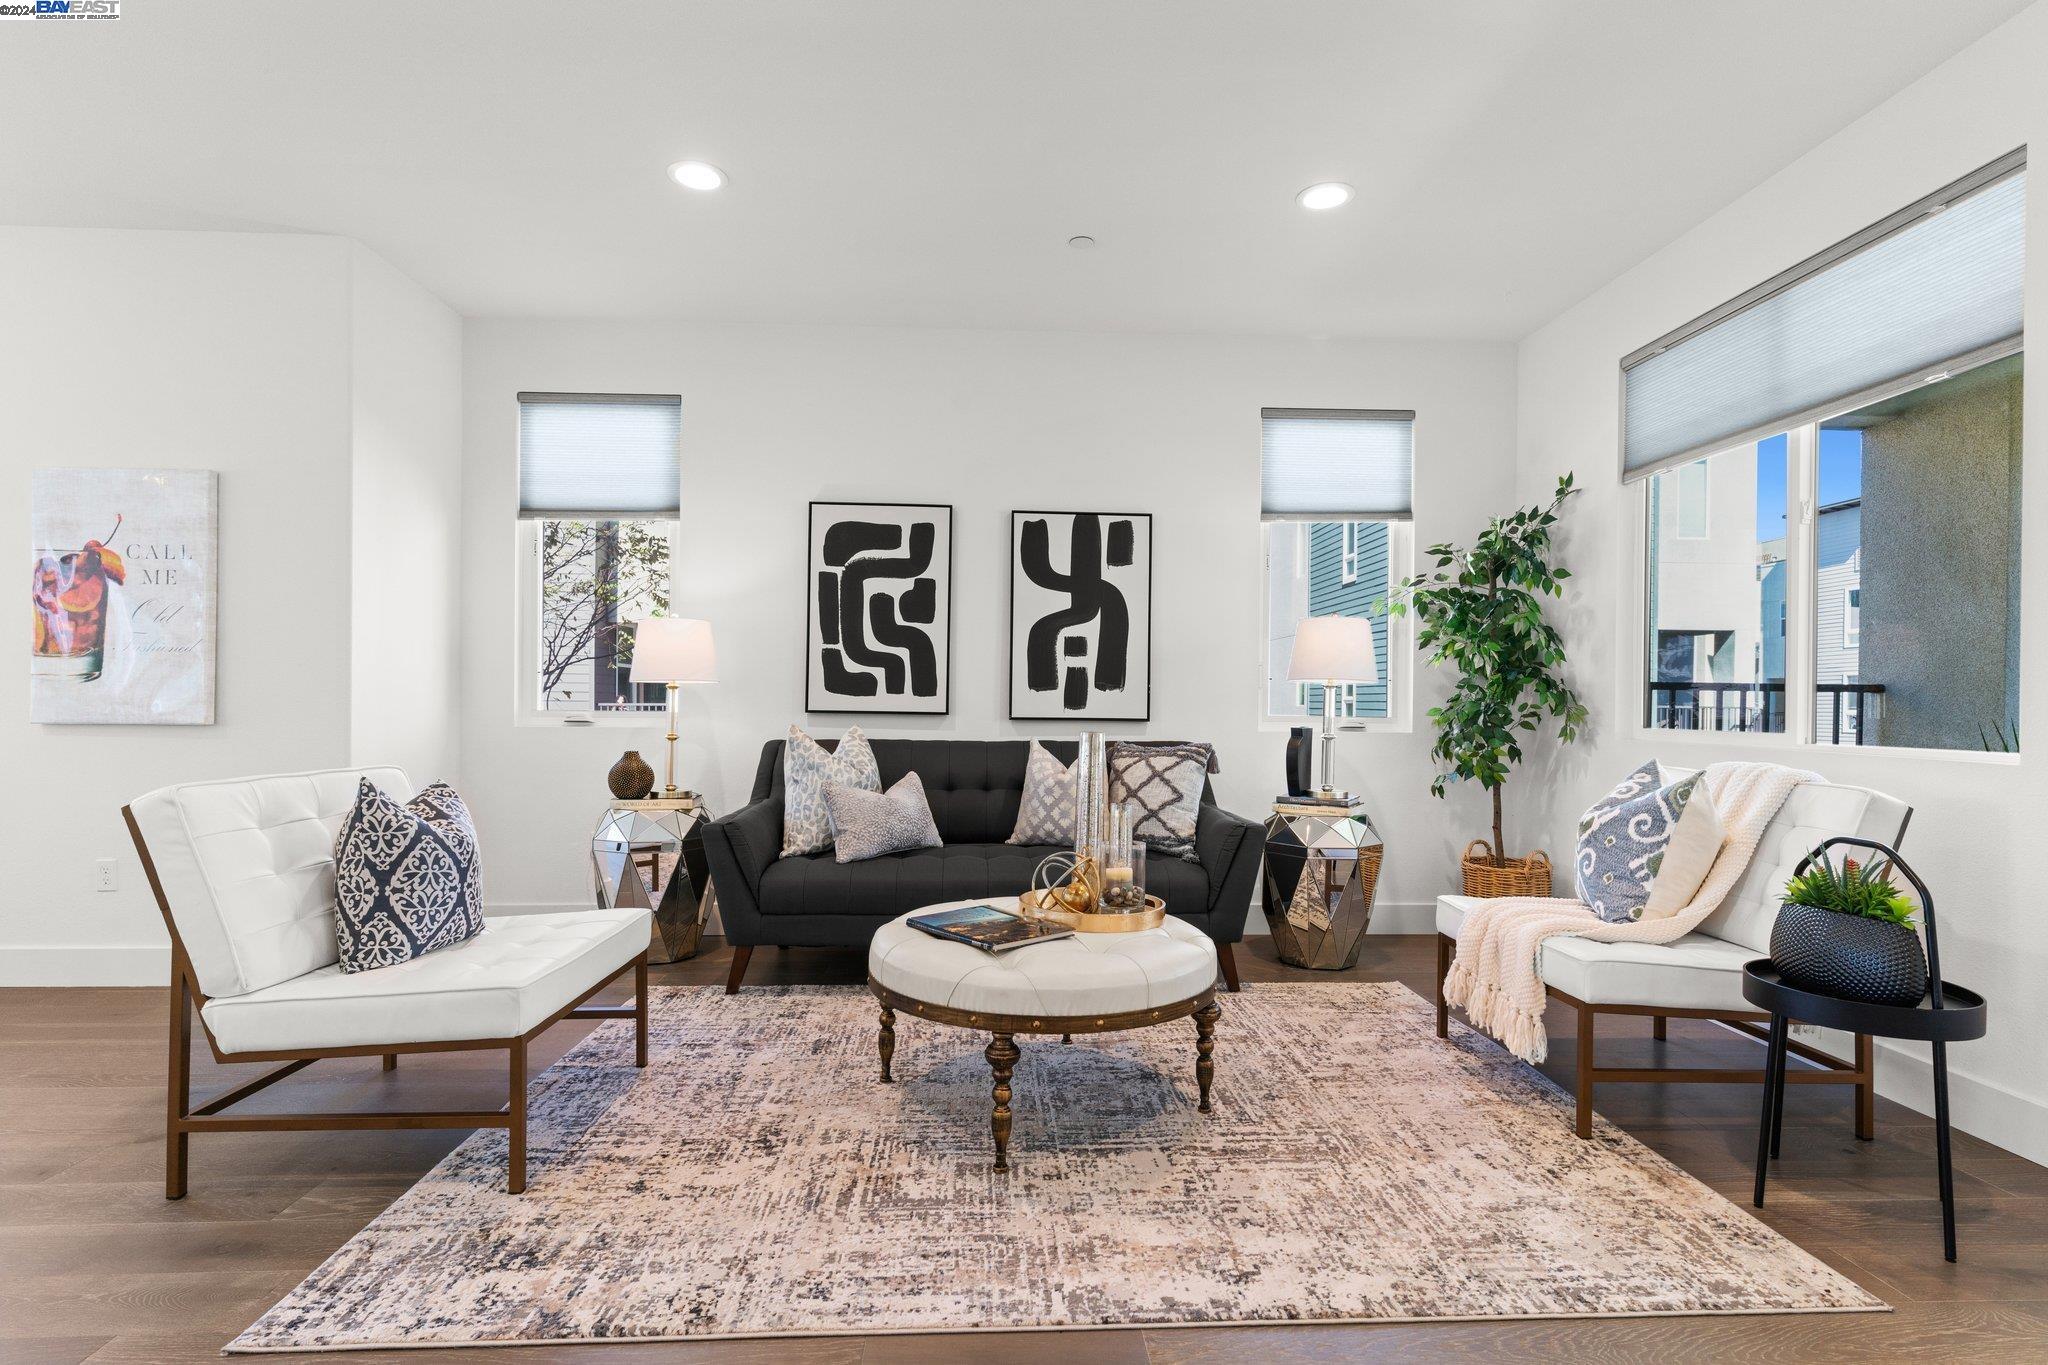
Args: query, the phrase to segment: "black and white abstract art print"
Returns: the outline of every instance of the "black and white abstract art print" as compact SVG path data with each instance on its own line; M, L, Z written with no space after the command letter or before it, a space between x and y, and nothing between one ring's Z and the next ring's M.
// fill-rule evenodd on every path
M1010 708L1012 719L1148 720L1150 699L1151 517L1147 514L1016 511L1012 515L1012 581L1010 635Z
M812 502L809 511L806 711L944 715L949 709L952 513L949 505Z

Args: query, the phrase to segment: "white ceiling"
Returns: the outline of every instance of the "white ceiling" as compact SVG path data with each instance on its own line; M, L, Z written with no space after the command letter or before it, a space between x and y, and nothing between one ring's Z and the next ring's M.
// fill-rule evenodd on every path
M6 24L0 41L0 220L15 224L311 231L357 237L468 315L663 318L1352 336L1516 338L1674 237L2008 17L2027 0L1404 0L685 0L198 4L129 0L120 22ZM685 156L716 162L732 183L711 196L672 187L663 168ZM1330 214L1302 212L1292 196L1323 178L1355 183L1359 199Z

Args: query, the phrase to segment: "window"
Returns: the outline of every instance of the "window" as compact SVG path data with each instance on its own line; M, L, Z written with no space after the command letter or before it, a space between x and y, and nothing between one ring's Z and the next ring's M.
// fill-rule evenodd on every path
M1289 681L1287 674L1296 626L1304 617L1328 615L1362 616L1371 620L1382 679L1371 685L1344 684L1336 696L1337 715L1355 720L1389 717L1387 594L1401 576L1391 571L1396 540L1405 544L1405 526L1390 522L1346 522L1273 522L1266 526L1267 643L1265 716L1277 719L1321 715L1323 704L1321 684ZM1347 542L1355 547L1356 561L1347 577L1343 555Z
M1785 457L1787 437L1779 436L1654 475L1649 482L1647 724L1660 728L1777 732L1785 730Z
M1943 749L2013 748L2018 699L2024 157L2018 153L1987 166L1624 359L1623 479L1644 484L1645 616L1643 717L1650 727L1782 733L1802 742Z
M1393 717L1399 625L1391 641L1385 599L1409 568L1413 413L1352 410L1268 409L1264 411L1261 456L1266 610L1262 671L1262 715L1271 720L1320 715L1325 701L1321 683L1292 681L1287 676L1297 625L1308 616L1343 615L1371 620L1380 678L1372 683L1344 683L1332 698L1338 716L1363 722Z
M1780 733L1794 730L1814 743L1981 750L1988 735L2010 734L2018 703L2020 440L2024 358L2014 354L1648 479L1646 725L1661 728ZM1684 495L1678 481L1703 464L1716 495L1706 537L1696 540L1678 534ZM1794 661L1804 662L1812 708L1787 708ZM1865 641L1864 592L1871 592L1870 640ZM1774 627L1752 642L1758 619Z
M632 622L670 611L670 571L680 503L679 398L665 396L522 394L520 400L520 532L527 569L522 590L520 710L529 712L598 714L664 710L665 687L631 683Z

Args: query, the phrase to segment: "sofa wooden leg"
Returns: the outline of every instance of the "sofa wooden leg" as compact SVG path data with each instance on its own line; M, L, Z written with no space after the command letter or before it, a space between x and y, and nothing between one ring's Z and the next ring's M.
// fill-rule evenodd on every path
M725 994L730 995L736 994L746 972L751 955L754 950L752 946L736 946L733 951L733 957L725 988Z
M1445 998L1445 981L1454 956L1455 940L1439 932L1437 936L1437 967L1435 981L1435 1030L1438 1038L1447 1038L1449 1007Z
M1855 1088L1855 1134L1858 1139L1866 1141L1874 1139L1874 1045L1872 1035L1858 1034L1855 1038L1855 1063L1860 1076Z
M509 1050L508 1156L507 1189L510 1194L522 1194L526 1187L526 1122L527 1118L526 1045L524 1038L511 1042Z
M168 1200L182 1199L187 1191L189 1134L182 1125L190 1107L191 1016L187 982L180 967L174 963L170 988L170 1004L166 1112L165 1191Z
M1233 945L1226 943L1216 944L1219 964L1228 991L1234 993L1240 991L1240 980L1237 965L1234 958Z
M382 1070L388 1072L397 1070L398 1058L396 1053L387 1053L382 1056Z
M1576 1135L1583 1140L1592 1137L1594 1049L1594 1028L1595 1014L1589 1006L1580 1005L1578 1012L1578 1020L1576 1082Z
M1653 1016L1652 1029L1653 1039L1657 1041L1666 1041L1668 1036L1668 1020L1666 1016L1659 1015Z
M644 1069L648 1063L649 1004L648 963L644 955L635 965L635 1066Z

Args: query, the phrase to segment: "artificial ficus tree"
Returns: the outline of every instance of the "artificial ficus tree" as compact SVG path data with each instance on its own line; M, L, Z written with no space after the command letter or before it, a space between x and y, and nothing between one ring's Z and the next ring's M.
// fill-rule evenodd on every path
M1437 731L1431 755L1443 766L1431 783L1432 794L1442 798L1451 782L1474 780L1490 792L1492 807L1492 854L1497 863L1505 860L1501 789L1511 770L1523 760L1522 740L1550 719L1557 719L1560 742L1572 742L1588 712L1559 674L1566 661L1562 637L1543 617L1543 598L1559 598L1569 571L1552 563L1552 531L1563 505L1576 491L1571 473L1564 474L1551 501L1494 519L1468 549L1442 542L1425 550L1435 567L1404 580L1388 600L1394 615L1412 611L1419 623L1417 641L1432 666L1449 666L1457 677L1449 698L1427 712Z

